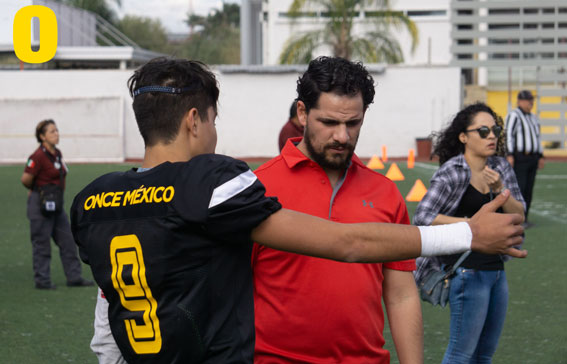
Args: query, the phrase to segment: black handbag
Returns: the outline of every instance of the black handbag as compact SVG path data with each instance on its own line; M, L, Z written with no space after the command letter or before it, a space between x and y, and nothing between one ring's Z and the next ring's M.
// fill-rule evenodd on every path
M64 192L62 187L64 175L64 169L62 161L59 163L59 158L56 161L51 154L44 149L43 150L47 156L56 167L58 162L59 164L59 176L60 185L53 184L49 184L37 187L40 197L40 210L44 216L50 216L59 213L63 210L63 198Z
M446 306L449 299L450 283L455 271L471 252L471 250L463 253L454 265L449 270L443 269L438 257L426 257L418 258L418 268L414 274L417 286L421 299L434 305Z
M48 184L37 188L39 192L40 198L40 209L42 213L47 216L55 214L61 212L63 208L63 190L60 186L53 184Z

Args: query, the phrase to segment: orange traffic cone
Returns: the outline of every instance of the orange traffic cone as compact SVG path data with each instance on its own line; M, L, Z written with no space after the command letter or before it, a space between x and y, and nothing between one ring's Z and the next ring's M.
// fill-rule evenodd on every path
M383 162L387 162L388 161L387 152L387 148L384 144L382 147L382 158L381 158Z
M415 160L415 151L412 149L409 150L407 166L408 169L412 169L414 168Z
M420 179L417 179L413 186L406 197L406 201L414 202L418 202L422 200L422 199L425 195L427 191L426 187Z
M378 157L379 156L373 155L366 166L370 169L376 170L379 169L384 169L384 165L383 164Z
M386 177L393 181L401 181L405 179L404 175L402 173L396 163L392 163L386 175Z

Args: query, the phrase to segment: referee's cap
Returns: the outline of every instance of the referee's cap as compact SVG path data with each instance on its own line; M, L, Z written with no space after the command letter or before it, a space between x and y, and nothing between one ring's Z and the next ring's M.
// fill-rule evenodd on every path
M528 90L523 90L519 92L517 97L519 101L520 100L533 100L534 98L533 94Z

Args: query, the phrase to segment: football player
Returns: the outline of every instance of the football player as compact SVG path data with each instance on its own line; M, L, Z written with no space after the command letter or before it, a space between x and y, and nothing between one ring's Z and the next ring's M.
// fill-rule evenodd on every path
M254 347L254 316L250 259L253 241L281 250L347 262L380 262L412 258L422 255L451 254L471 249L488 253L504 253L523 258L528 253L510 248L521 242L521 216L493 213L509 196L505 192L466 223L429 227L386 224L340 224L281 208L276 197L265 197L265 189L245 163L226 156L214 154L217 138L215 124L219 91L215 76L204 64L194 61L159 58L149 62L136 71L129 81L135 116L145 144L145 153L141 168L107 174L93 181L75 197L71 211L72 229L83 261L91 266L93 275L105 298L99 297L97 311L97 329L92 345L101 362L156 363L252 363ZM104 320L110 322L110 331L105 331Z

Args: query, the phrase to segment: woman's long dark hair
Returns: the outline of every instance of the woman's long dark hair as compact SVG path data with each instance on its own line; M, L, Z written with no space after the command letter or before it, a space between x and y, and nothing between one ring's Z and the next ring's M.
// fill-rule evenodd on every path
M479 102L468 106L458 112L447 128L439 132L430 134L434 145L432 156L438 156L441 165L454 156L464 153L465 149L464 145L459 139L460 133L465 131L471 124L475 116L480 112L486 112L493 116L497 125L504 127L502 118L495 113L490 107L483 103ZM504 155L506 150L504 130L498 139L496 153L498 155Z

